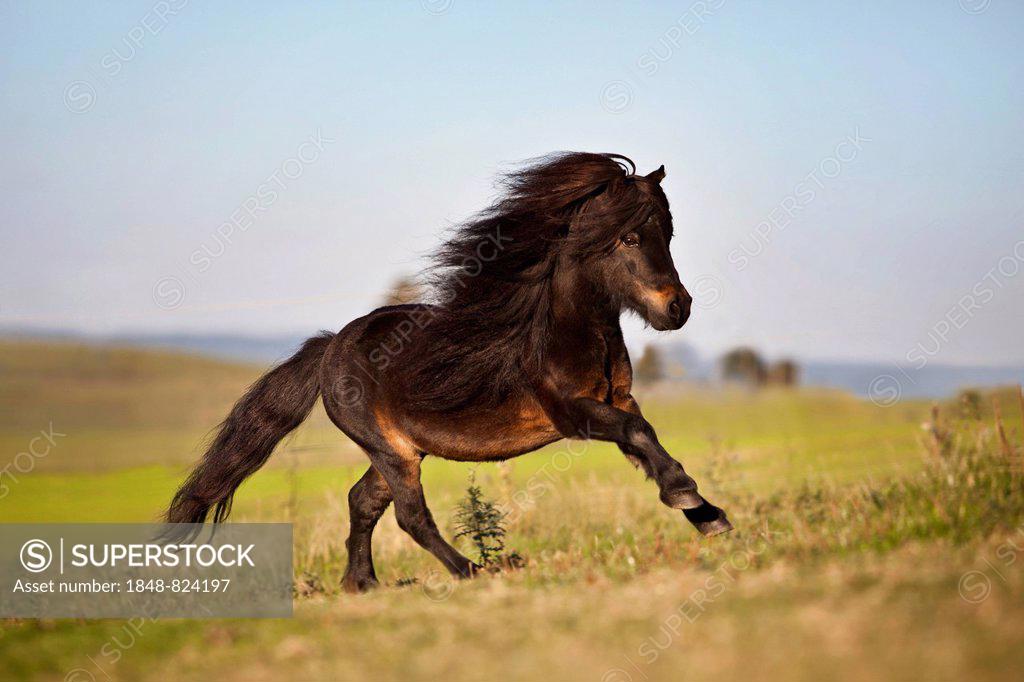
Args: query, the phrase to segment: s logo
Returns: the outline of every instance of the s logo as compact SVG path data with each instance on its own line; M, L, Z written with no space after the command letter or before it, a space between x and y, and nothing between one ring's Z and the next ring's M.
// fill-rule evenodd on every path
M38 573L46 570L52 562L52 551L49 545L45 541L37 539L33 539L24 543L20 552L20 560L24 568L28 571L34 573Z

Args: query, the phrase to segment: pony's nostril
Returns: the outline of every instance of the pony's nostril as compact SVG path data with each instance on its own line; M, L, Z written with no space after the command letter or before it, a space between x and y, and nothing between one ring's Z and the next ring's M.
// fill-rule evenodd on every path
M671 317L675 320L679 320L681 316L681 308L678 300L673 300L669 305L669 313Z

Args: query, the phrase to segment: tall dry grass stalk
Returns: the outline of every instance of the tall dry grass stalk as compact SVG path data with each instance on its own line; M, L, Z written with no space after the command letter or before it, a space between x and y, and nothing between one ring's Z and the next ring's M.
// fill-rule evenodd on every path
M993 396L992 400L995 424L1003 457L1009 467L1014 486L1016 487L1024 474L1024 462L1022 462L1022 456L1024 456L1024 449L1019 453L1010 441L1007 435L1005 426L1002 417L1000 404L997 396ZM1018 396L1020 396L1020 387L1018 384Z
M995 422L1001 445L1002 451L1008 462L1013 462L1014 458L1014 451L1006 435L1004 424L1002 419L1001 410L998 398L993 396L992 400Z

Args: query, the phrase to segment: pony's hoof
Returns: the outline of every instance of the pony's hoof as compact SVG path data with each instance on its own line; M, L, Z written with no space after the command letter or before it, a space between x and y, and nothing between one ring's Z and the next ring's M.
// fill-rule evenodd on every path
M379 586L379 582L376 578L371 576L367 577L355 577L345 576L341 585L344 591L350 593L362 593L373 589Z
M724 514L719 518L711 521L695 524L695 526L700 533L706 537L710 537L730 532L735 528Z
M664 492L660 496L662 503L671 508L683 510L697 509L703 505L705 501L697 491L696 486L691 489L680 489Z
M710 537L726 533L734 529L723 510L709 503L705 504L698 508L684 511L686 517L703 536Z

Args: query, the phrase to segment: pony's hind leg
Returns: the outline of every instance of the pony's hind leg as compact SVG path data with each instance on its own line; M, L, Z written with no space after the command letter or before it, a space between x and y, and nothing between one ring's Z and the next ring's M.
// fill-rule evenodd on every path
M369 373L365 366L374 366L368 355L387 340L379 323L375 331L367 332L367 322L357 321L338 334L324 357L320 382L324 407L331 421L365 451L372 466L352 491L349 498L352 515L352 533L347 543L351 554L343 585L351 590L375 584L370 553L370 536L374 524L386 508L389 501L394 503L397 522L416 542L436 556L451 573L467 578L480 568L443 539L427 507L420 480L421 451L391 418L384 406L387 386Z
M367 451L375 468L380 472L390 489L394 501L396 518L399 526L421 546L439 559L449 572L458 577L471 577L481 567L462 555L442 537L426 504L420 478L421 453L398 442L388 447Z
M376 524L392 500L391 492L383 477L372 465L350 491L348 497L350 513L350 534L346 542L348 553L348 563L342 582L343 589L350 592L360 592L365 591L379 584L375 572L372 559L372 534Z

